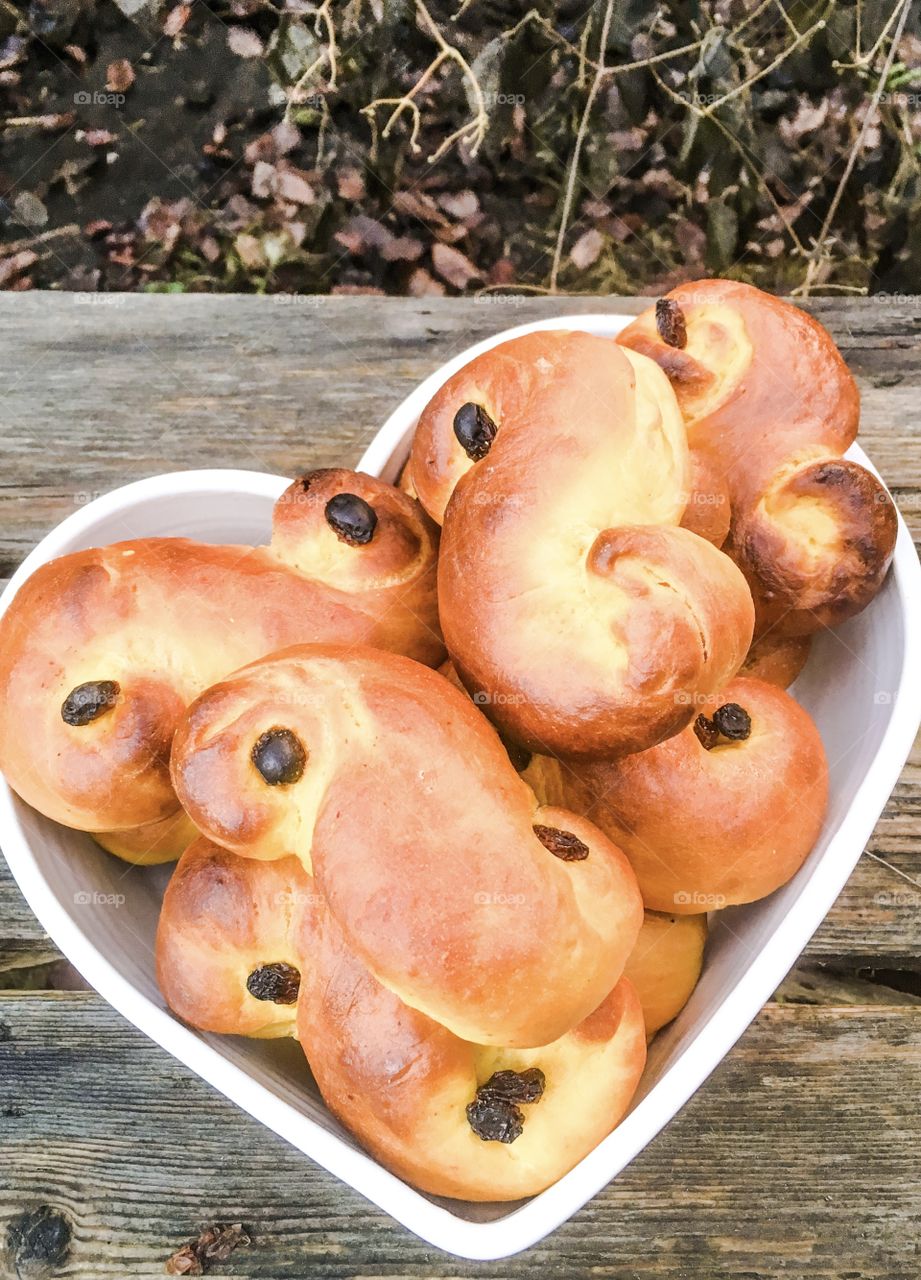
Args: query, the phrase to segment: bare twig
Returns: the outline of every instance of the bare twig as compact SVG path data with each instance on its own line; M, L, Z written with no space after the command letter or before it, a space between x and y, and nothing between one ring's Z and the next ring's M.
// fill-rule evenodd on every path
M844 170L828 209L814 247L810 254L805 280L796 293L808 296L820 266L823 251L845 190L864 142L869 126L877 111L908 16L911 0L901 0L901 13L872 100L865 114L859 131L852 147Z
M599 43L599 55L594 78L588 94L578 129L568 170L564 200L551 269L549 286L551 294L556 292L564 244L571 213L582 150L592 109L604 76L607 41L613 16L614 0L607 0Z

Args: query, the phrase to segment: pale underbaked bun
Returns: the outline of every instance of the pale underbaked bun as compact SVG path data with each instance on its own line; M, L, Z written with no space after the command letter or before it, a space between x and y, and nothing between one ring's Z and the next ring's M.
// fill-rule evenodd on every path
M726 478L731 498L732 524L728 549L748 578L755 597L759 630L771 626L789 635L808 634L826 625L835 625L863 609L879 589L892 556L897 528L895 508L884 487L870 472L841 456L856 439L859 414L859 391L830 335L815 319L788 303L743 283L705 279L679 286L624 329L617 342L656 361L670 378L685 418L691 446L707 452Z
M172 1012L199 1030L261 1038L287 1037L296 1034L296 1006L301 977L302 955L310 956L309 938L315 892L311 879L295 857L260 862L240 857L200 837L180 857L165 892L158 924L156 947L158 985Z
M553 1043L535 1048L484 1047L458 1037L381 986L352 952L336 922L323 911L311 935L312 961L305 969L298 1011L300 1039L326 1104L378 1160L399 1176L429 1194L479 1201L514 1200L538 1193L566 1173L619 1123L633 1096L645 1063L645 1030L639 1001L630 981L622 978L591 1014Z
M821 738L808 713L780 688L755 679L739 677L697 710L704 720L648 751L606 763L576 763L561 773L567 803L590 818L625 850L637 875L646 908L668 913L692 914L759 899L788 881L811 851L820 832L827 805L828 770ZM720 723L738 736L734 741L718 730ZM751 731L742 738L747 718Z
M404 658L361 647L304 646L255 663L201 695L176 733L172 773L178 795L194 823L210 838L244 856L261 859L295 854L311 872L351 947L377 978L403 1000L466 1039L485 1044L528 1046L556 1040L596 1007L617 982L643 920L641 898L627 860L592 824L562 809L542 807L514 770L495 732L466 696L435 672Z
M43 814L68 826L100 834L100 843L131 861L161 861L176 857L189 839L169 777L169 752L175 726L194 696L218 678L267 652L300 641L363 642L402 652L433 665L444 656L438 627L435 577L438 531L417 503L388 484L348 470L323 470L295 480L275 505L271 545L257 548L203 544L180 538L138 540L70 554L42 566L25 582L0 623L0 767L15 791Z
M633 984L641 1004L648 1039L676 1017L688 1001L700 977L708 931L706 914L688 915L666 914L647 910L637 942L625 968L625 975Z
M443 523L439 569L439 607L446 643L461 680L483 711L510 739L533 751L590 758L637 751L676 732L689 721L693 696L714 691L736 672L749 647L754 619L750 592L736 566L704 538L681 527L692 481L685 429L669 382L654 363L598 336L549 330L512 339L476 358L447 381L423 411L416 429L407 479L432 517Z
M771 631L755 639L738 675L760 679L785 689L789 687L801 672L809 656L812 643L812 636L787 637Z

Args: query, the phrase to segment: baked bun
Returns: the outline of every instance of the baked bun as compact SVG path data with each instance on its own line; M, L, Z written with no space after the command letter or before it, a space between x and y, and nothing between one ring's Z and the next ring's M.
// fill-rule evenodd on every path
M408 659L360 647L303 646L255 663L198 697L175 736L172 775L178 795L194 823L213 840L251 859L299 856L359 958L395 996L475 1043L526 1046L555 1040L598 1006L620 976L643 919L641 899L627 860L592 824L564 810L542 807L511 765L497 735L471 702L440 675Z
M641 1004L648 1039L677 1016L688 1001L700 977L708 931L706 914L680 915L646 911L638 939L625 968L625 975L633 984Z
M685 512L691 476L685 429L669 382L653 362L619 347L611 340L578 332L543 331L507 341L471 361L439 389L419 418L410 461L412 482L425 509L443 525L438 576L440 614L447 646L461 680L486 715L511 739L530 750L590 759L639 750L675 733L690 720L693 696L715 691L738 670L751 640L754 608L744 579L732 562L705 539L678 526Z
M677 287L623 330L617 342L656 361L670 378L686 421L691 447L708 452L727 480L733 510L729 549L750 582L757 606L759 630L772 626L789 635L803 635L840 622L862 610L878 591L892 557L897 529L896 511L886 490L873 474L842 456L857 436L859 392L829 333L816 320L789 303L742 283L705 279Z
M311 941L313 957L304 974L298 1017L301 1040L317 1084L329 1108L385 1167L429 1194L479 1201L514 1200L538 1193L566 1173L619 1123L633 1096L645 1063L645 1033L639 1000L629 981L622 978L594 1012L557 1040L540 1048L518 1049L469 1043L402 1001L369 973L348 945L337 923L325 914Z
M239 857L201 837L182 854L166 889L157 931L156 954L158 985L172 1012L199 1030L266 1038L295 1035L297 999L302 969L299 946L309 955L308 937L313 895L312 882L297 859L288 857L271 862L259 862Z
M755 639L740 671L740 675L759 679L785 689L789 687L801 672L809 656L812 643L812 636L786 637L772 631Z
M826 810L828 787L826 758L819 733L806 711L781 689L753 678L736 678L718 696L698 705L699 720L676 736L648 751L611 762L578 763L561 772L567 803L590 818L626 852L637 875L645 906L668 914L691 914L762 898L789 880L802 864L818 838Z
M172 734L187 705L203 688L244 663L297 641L365 642L435 664L444 656L438 628L435 582L437 530L416 502L378 479L345 470L315 471L292 483L275 506L271 545L259 548L203 544L180 538L143 539L66 555L41 567L24 583L0 623L0 767L15 791L43 814L66 825L100 834L100 842L132 861L156 861L178 856L189 831L179 822L171 840L164 837L179 808L168 775ZM151 828L149 845L139 828Z

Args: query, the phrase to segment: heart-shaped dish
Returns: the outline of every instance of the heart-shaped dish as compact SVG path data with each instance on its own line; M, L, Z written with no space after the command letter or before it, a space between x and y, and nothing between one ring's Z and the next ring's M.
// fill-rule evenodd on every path
M509 1205L476 1205L425 1197L393 1176L363 1152L323 1105L297 1047L285 1042L247 1040L196 1033L172 1018L159 993L154 976L153 945L159 906L169 868L133 868L104 853L87 835L58 826L27 807L0 781L0 840L12 872L44 928L90 983L125 1017L235 1103L373 1201L426 1241L458 1256L489 1260L515 1253L543 1238L596 1194L659 1132L716 1066L779 984L830 907L856 863L900 773L921 716L921 668L909 658L921 645L921 569L909 534L901 520L893 568L878 598L862 615L817 639L809 663L792 691L819 724L829 755L831 788L828 818L821 838L795 879L767 899L718 914L712 923L704 975L682 1015L655 1039L634 1108L618 1128L559 1182L530 1201ZM268 538L272 506L287 480L253 472L212 470L167 474L126 486L79 509L48 535L21 565L0 602L1 613L20 584L42 563L65 552L131 537L183 535L206 541L260 542ZM481 349L533 328L578 328L613 336L629 318L582 315L512 329L459 354L418 387L387 420L358 466L393 481L402 466L419 412L440 383ZM847 455L869 466L860 448Z

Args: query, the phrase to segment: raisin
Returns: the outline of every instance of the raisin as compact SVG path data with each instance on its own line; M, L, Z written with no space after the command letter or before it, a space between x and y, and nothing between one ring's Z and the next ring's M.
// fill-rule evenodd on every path
M713 720L700 713L694 722L694 731L702 746L709 751L717 745L720 735L719 730Z
M266 783L270 785L289 785L298 781L303 774L307 759L307 752L297 736L289 729L277 727L264 732L252 747L251 758L256 768Z
M538 1068L529 1068L522 1071L506 1070L495 1072L477 1091L478 1096L483 1097L489 1096L515 1103L533 1103L540 1099L544 1091L546 1082L544 1073Z
M453 422L454 433L469 458L474 461L479 461L487 455L497 432L497 427L495 423L481 406L471 402L463 405L456 413Z
M718 708L713 717L714 724L723 736L734 741L742 741L747 739L751 732L751 719L749 715L740 705L733 703L727 703Z
M300 984L300 974L298 969L284 962L280 962L261 966L250 973L246 982L247 989L252 996L261 1001L270 1001L277 1004L288 1005L296 1003Z
M326 503L325 514L327 522L341 540L352 546L364 546L372 540L377 524L377 516L373 508L363 499L356 495L348 493L337 494Z
M682 349L686 346L687 340L686 322L682 309L675 300L667 298L661 298L656 301L655 314L657 331L663 342L672 347Z
M705 749L709 751L718 745L721 737L733 741L742 741L747 739L751 732L751 717L739 704L727 703L718 708L711 719L702 714L698 716L694 723L694 732Z
M567 831L537 824L533 829L535 834L546 849L564 861L576 861L586 859L589 855L589 846L572 833Z
M116 706L120 692L120 684L112 680L102 680L83 683L77 686L68 694L61 707L62 718L68 724L75 727L82 727L104 715Z
M514 1142L523 1133L524 1115L517 1103L532 1104L541 1099L545 1086L545 1076L539 1068L530 1068L520 1072L507 1070L494 1073L486 1082L478 1087L474 1100L466 1106L467 1119L474 1133L484 1141L496 1141L507 1144Z

